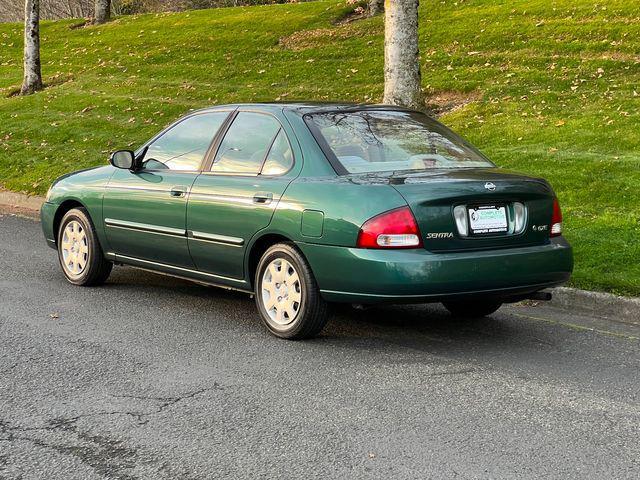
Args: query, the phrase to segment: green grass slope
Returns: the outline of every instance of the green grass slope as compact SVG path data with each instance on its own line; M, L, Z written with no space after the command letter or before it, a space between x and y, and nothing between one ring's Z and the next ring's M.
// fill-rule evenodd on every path
M7 96L19 86L21 78L21 25L0 24L0 185L13 190L43 194L54 177L71 170L106 162L109 150L138 145L164 125L193 108L225 102L303 99L379 102L383 91L383 18L359 20L342 26L333 23L348 11L343 0L125 17L103 26L72 29L73 21L45 22L42 27L43 76L50 85L44 92L25 98ZM564 209L566 234L576 248L574 286L640 296L640 14L632 1L619 0L597 3L585 0L428 0L421 2L421 51L425 92L436 97L474 100L444 116L442 120L468 137L500 165L548 178L558 192Z

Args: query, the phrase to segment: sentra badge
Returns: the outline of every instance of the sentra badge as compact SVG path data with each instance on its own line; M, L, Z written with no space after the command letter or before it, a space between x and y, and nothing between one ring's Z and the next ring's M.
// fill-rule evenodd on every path
M453 233L451 232L437 232L433 233L427 233L426 236L427 239L440 239L453 238Z

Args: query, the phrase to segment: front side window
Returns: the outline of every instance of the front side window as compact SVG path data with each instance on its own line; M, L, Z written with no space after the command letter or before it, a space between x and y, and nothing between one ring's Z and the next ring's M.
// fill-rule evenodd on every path
M171 128L160 137L150 144L143 160L143 168L149 170L159 170L166 169L180 171L197 171L215 135L230 112L209 112L211 113L196 114L183 120Z
M438 168L493 167L494 165L472 146L442 125L423 114L415 112L376 110L363 110L361 111L320 113L308 115L306 119L311 122L312 130L321 143L326 143L332 153L348 173L359 173L405 171L417 171Z
M280 130L280 123L274 118L268 115L250 112L240 112L234 120L219 147L211 170L214 172L248 174L259 174L268 152L275 139L276 135Z

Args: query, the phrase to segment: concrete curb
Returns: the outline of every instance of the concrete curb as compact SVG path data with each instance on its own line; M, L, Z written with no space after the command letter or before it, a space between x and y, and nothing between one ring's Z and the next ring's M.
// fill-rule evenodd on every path
M46 198L39 196L32 196L23 194L0 189L0 205L26 210L39 211Z
M586 291L567 287L558 287L551 290L553 298L549 305L557 308L573 310L608 320L640 326L640 298L626 298L606 293ZM38 215L41 205L45 201L44 197L27 195L4 190L0 190L0 206L8 207L9 211L33 217Z
M553 298L548 304L549 306L576 311L612 321L640 326L640 298L632 298L622 297L607 293L587 291L566 287L558 287L551 290Z

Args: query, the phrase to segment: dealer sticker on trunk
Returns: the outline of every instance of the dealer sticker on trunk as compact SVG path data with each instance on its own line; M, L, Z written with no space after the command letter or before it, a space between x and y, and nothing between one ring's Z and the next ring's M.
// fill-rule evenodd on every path
M506 233L508 230L508 225L505 206L492 205L482 206L472 207L468 209L471 234L485 234Z

